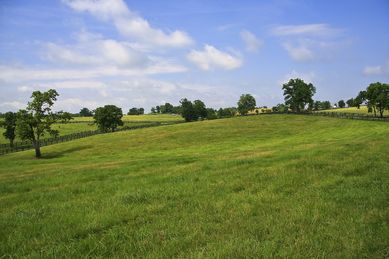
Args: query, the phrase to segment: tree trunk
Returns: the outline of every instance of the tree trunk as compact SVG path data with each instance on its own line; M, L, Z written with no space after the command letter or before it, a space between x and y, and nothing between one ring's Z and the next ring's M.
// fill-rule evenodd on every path
M40 145L39 140L37 141L38 140L34 140L33 143L33 145L35 149L35 156L36 158L40 158L41 156Z
M374 117L378 117L376 115L376 110L375 106L373 106L374 116Z
M14 139L10 139L10 147L13 148L14 146Z

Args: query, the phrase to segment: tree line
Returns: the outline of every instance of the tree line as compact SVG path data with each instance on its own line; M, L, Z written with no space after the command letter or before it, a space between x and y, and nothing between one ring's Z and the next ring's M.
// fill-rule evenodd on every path
M26 109L21 109L16 113L12 112L8 112L2 115L3 119L0 124L5 130L3 133L4 137L10 141L11 148L17 135L23 140L29 140L34 147L36 158L41 157L40 144L40 140L46 133L54 137L59 135L58 130L52 130L52 124L60 122L65 123L73 119L72 114L63 111L53 112L51 108L59 95L56 90L52 89L45 92L34 91L31 96L31 100L27 105ZM193 121L232 117L238 115L244 116L255 110L258 115L255 98L250 94L242 94L237 103L237 107L221 108L217 110L206 106L204 102L198 99L192 102L186 98L181 99L180 105L174 106L169 103L151 108L151 114L179 114L188 122ZM332 108L330 101L314 101L313 97L317 90L312 83L307 83L298 78L290 80L282 86L284 98L285 102L272 107L272 110L262 108L262 111L283 112L294 111L292 112L314 111L328 109ZM357 96L346 101L339 100L334 107L344 108L346 104L350 107L355 107L360 108L361 105L367 105L368 111L383 117L384 112L389 109L389 85L384 83L377 82L371 84L364 90L359 92ZM122 109L114 105L105 105L92 111L87 108L82 108L78 114L82 116L93 116L94 122L100 131L105 132L114 132L118 127L124 125L122 120L123 114ZM144 114L144 109L134 107L128 110L128 115L137 115Z

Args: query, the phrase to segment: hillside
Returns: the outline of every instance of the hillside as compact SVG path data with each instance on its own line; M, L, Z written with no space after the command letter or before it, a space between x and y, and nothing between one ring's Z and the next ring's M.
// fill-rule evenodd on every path
M41 148L43 159L35 159L32 150L0 156L0 254L13 256L44 257L60 256L65 257L211 257L304 257L308 258L383 257L388 256L389 224L389 124L385 122L363 121L296 115L271 115L267 116L253 116L188 123L100 135Z

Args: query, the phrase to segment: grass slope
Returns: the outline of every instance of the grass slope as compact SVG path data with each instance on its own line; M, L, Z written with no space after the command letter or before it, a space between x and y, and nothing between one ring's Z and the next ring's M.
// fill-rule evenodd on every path
M367 106L360 106L359 110L357 107L356 107L338 108L325 110L321 110L318 112L336 112L351 113L366 114L374 116L373 115L375 114L371 113L368 113L368 109Z
M183 119L180 115L162 114L146 114L144 115L124 115L122 119L124 121L130 121L128 122L135 121L183 121ZM74 117L73 121L93 121L93 117Z
M40 160L33 159L33 150L0 156L0 255L38 257L82 257L226 257L230 258L257 257L343 258L356 257L382 258L389 255L389 124L382 122L346 120L333 118L292 115L242 117L182 124L95 136L42 148L44 158Z

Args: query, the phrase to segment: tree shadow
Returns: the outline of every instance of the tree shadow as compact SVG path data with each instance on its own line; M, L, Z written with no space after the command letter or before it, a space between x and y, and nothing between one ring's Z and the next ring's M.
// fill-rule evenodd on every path
M45 153L43 150L41 159L52 159L62 157L66 154L67 154L83 150L90 149L94 146L91 145L87 145L83 146L79 146L66 149L60 151L50 152Z

